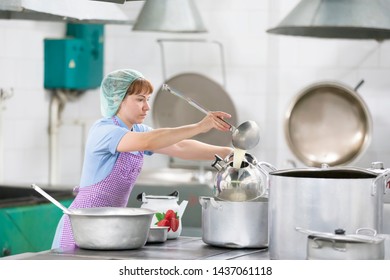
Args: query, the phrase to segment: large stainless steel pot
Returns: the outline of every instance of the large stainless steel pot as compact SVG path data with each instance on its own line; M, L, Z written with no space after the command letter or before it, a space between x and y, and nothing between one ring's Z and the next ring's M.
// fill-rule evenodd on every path
M202 206L202 239L206 244L223 247L234 248L264 248L268 246L268 198L260 198L255 201L240 202L222 201L216 200L211 197L200 197L199 201Z
M352 232L359 228L372 228L381 233L382 228L383 200L384 187L388 180L389 171L380 174L366 169L347 167L343 168L329 167L309 168L285 170L270 172L269 201L269 249L271 259L305 259L306 238L294 229L298 227L325 232L331 232L336 228L343 228L348 232Z
M142 247L146 243L148 236L152 219L155 211L148 209L133 208L102 207L98 208L72 209L72 212L67 214L70 218L75 241L78 247L86 249L105 250L113 250L136 249Z
M336 229L334 233L320 232L297 228L298 231L308 234L307 243L307 259L312 260L383 260L385 256L385 237L377 235L375 230L362 228L357 230L355 234L346 234L344 229Z

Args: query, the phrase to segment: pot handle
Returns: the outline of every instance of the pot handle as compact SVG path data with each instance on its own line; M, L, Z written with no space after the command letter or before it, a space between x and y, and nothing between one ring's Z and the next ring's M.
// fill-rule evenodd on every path
M355 233L358 234L370 236L375 236L377 235L377 231L375 229L369 228L358 228Z
M223 167L220 163L220 162L224 160L220 157L221 156L215 155L215 159L213 163L210 165L213 167L218 171L221 171Z
M222 210L222 205L217 202L213 197L206 197L203 196L199 197L199 202L204 209L206 209L208 204L205 202L206 200L210 201L211 206L219 210Z
M383 177L384 179L383 190L383 194L386 194L386 190L389 189L390 189L390 169L386 169L386 171L385 171L378 176L376 178L373 182L372 185L371 195L374 196L377 194L377 185L378 181L380 181Z
M179 191L176 190L170 194L167 195L169 196L179 197Z
M219 210L223 210L221 209L223 208L221 204L220 204L216 201L215 200L212 196L210 199L210 204L215 208Z
M141 192L143 193L139 193L136 198L138 201L144 202L143 199L144 195L145 197L145 192Z
M258 165L260 171L266 178L266 184L265 195L268 195L269 191L270 180L269 173L277 170L274 166L266 162L260 162L256 165Z
M207 208L206 207L205 199L208 197L200 196L198 200L203 209Z
M321 249L323 247L321 241L332 242L332 249L333 249L340 252L345 252L347 251L345 247L338 247L336 241L334 240L329 240L324 238L318 237L317 237L313 239L314 244L313 244L312 248L317 249Z

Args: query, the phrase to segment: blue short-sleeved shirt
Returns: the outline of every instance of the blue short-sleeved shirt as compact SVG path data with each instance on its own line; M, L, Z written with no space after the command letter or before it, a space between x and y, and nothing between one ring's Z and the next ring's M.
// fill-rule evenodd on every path
M129 130L125 124L116 116L115 117L119 124L119 126L115 124L112 118L102 118L94 123L89 132L88 138L86 143L84 160L82 173L80 183L80 187L89 186L97 183L107 177L112 170L115 163L120 153L116 151L116 149L118 144L121 139ZM152 128L143 124L135 124L132 128L133 131L138 132L146 132L152 130ZM144 151L145 155L150 155L154 152L148 151Z

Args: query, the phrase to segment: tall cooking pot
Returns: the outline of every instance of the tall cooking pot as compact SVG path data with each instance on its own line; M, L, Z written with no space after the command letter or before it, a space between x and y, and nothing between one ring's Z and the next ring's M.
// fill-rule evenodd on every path
M320 168L309 168L282 170L270 172L269 201L269 250L271 259L305 259L306 245L306 237L296 231L296 227L310 229L316 231L331 232L336 228L343 228L348 232L352 232L359 228L372 228L381 234L383 219L382 220L383 210L382 206L385 187L389 178L389 170L380 174L371 170L352 167L337 168L324 166Z
M268 246L268 199L264 197L259 198L253 201L237 202L216 200L212 197L200 197L199 201L202 206L202 239L204 243L215 246L233 248L264 248Z

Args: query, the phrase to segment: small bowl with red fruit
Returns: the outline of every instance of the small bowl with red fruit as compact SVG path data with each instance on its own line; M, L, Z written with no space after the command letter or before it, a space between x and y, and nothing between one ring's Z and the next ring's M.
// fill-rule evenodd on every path
M148 237L146 243L162 243L166 241L168 236L168 231L170 227L168 226L151 226L149 232Z
M172 232L176 238L180 234L179 229L181 227L179 218L178 213L170 209L165 212L158 212L155 214L156 220L152 225L149 232L149 237L147 242L151 243L152 242L164 242L168 239L172 239ZM171 236L169 235L171 231Z
M156 225L159 226L165 226L169 227L168 232L172 230L174 232L175 232L179 229L180 223L179 217L177 212L174 211L170 209L165 213L156 213L155 215L157 219Z

